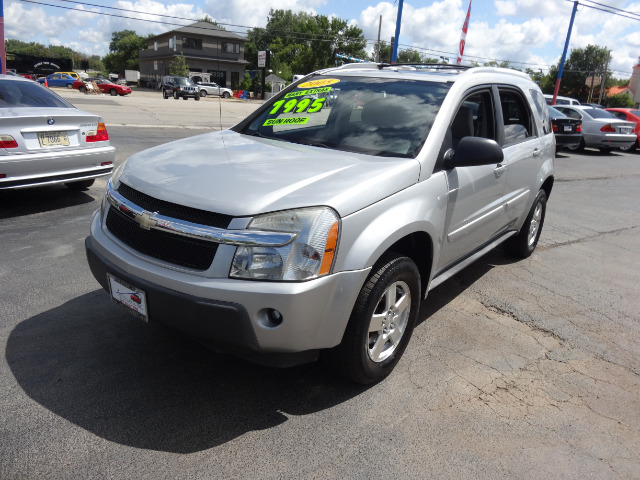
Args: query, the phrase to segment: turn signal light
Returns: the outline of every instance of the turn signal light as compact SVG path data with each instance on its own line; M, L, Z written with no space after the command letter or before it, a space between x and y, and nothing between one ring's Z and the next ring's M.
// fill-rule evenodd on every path
M15 140L12 136L8 135L0 135L0 147L5 148L17 148L18 146L17 142Z
M321 265L318 275L324 275L330 272L331 267L336 250L337 245L338 233L338 222L334 222L330 229L328 233L326 246L325 251Z
M107 141L109 138L106 127L104 123L99 123L98 126L97 131L95 130L87 132L86 141L87 142Z
M615 133L616 130L615 129L611 124L607 124L600 129L600 131L605 132Z

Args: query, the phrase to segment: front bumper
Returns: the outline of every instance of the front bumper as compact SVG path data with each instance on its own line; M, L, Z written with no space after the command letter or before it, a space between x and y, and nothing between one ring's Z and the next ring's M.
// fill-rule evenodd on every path
M90 236L85 241L87 256L94 277L108 292L107 273L146 292L149 321L161 323L184 333L215 350L227 351L259 363L280 366L288 366L315 360L318 350L332 347L340 343L356 298L370 270L342 272L306 282L265 282L203 277L201 273L190 272L186 269L160 265L152 259L148 259L118 242L103 230L98 210L93 218ZM268 309L276 309L282 316L283 322L276 326L269 320ZM234 247L221 245L216 255L226 256Z

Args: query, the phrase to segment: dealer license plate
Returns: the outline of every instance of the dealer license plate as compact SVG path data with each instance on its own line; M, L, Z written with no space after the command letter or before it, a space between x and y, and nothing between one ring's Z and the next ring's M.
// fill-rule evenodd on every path
M107 274L112 300L128 309L131 313L144 321L148 321L147 312L147 305L145 292L109 274Z
M570 125L565 125L564 128L564 132L571 132L573 131L573 127Z
M66 132L62 131L58 131L56 132L38 132L38 137L41 147L60 146L69 146L69 140Z
M631 133L631 127L622 127L621 126L620 131L622 134L626 134Z

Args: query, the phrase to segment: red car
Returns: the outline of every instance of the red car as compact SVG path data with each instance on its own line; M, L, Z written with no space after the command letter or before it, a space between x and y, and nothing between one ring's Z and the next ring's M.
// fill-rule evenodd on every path
M617 117L617 118L635 123L634 132L637 136L636 142L631 147L625 148L620 147L620 150L627 151L635 151L639 144L640 134L640 109L624 108L608 108L604 109Z
M95 83L102 93L108 93L112 96L122 95L121 96L127 95L132 93L131 88L113 83L105 78L87 78L87 79L75 81L73 84L73 88L85 94L88 88L86 83Z

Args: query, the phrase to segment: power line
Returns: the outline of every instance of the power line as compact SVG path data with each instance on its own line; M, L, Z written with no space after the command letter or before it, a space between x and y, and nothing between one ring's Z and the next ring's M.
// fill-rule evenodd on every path
M47 3L35 0L21 0L22 2L85 13L146 22L170 26L185 27L191 25L157 19L139 18L101 11L88 10ZM355 37L345 37L297 32L293 34L289 31L272 30L273 33L282 33L295 40L331 42L342 41L365 41L365 45L370 44L375 44L377 40ZM145 12L72 0L56 0L79 5L107 9L129 13L154 16L174 20L182 20L190 22L198 21L197 19L149 12ZM532 66L538 68L550 69L554 65L550 65L492 58L469 55L464 57L478 60ZM237 31L224 29L225 31L242 35L246 35L248 30L264 29L260 27L233 24L220 22L215 22L219 25L245 29L247 31ZM582 4L583 6L600 10L636 20L640 20L640 14L629 12L595 2L591 0L582 0L633 15L638 15L639 19L595 7L590 5ZM401 46L448 56L454 56L458 53L437 50L413 45L399 44ZM628 75L628 72L624 72L612 70L612 72ZM200 28L204 30L209 30L204 27L194 27L190 28ZM572 3L574 0L564 0Z

